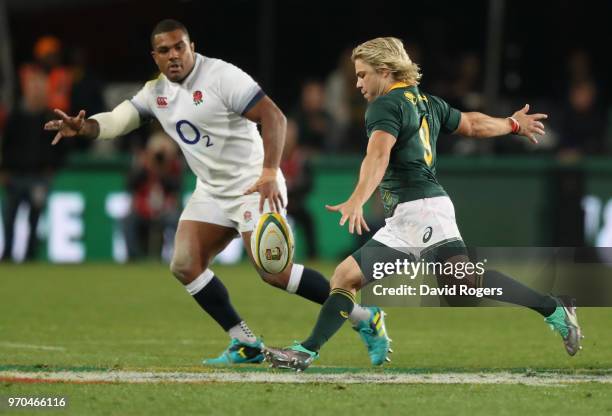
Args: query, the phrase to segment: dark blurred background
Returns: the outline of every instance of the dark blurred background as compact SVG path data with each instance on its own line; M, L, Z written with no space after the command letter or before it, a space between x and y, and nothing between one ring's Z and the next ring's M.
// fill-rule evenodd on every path
M349 193L367 140L363 126L364 103L354 87L355 80L348 54L356 44L379 35L402 38L412 59L422 67L422 89L443 98L462 111L482 111L505 118L528 102L534 111L548 113L547 133L537 148L514 136L485 142L442 136L438 143L440 179L454 199L465 234L478 244L600 245L612 239L612 205L608 157L612 152L612 106L609 81L612 1L529 1L480 0L467 2L341 1L152 1L0 0L0 134L3 152L0 156L6 206L8 188L26 195L13 201L13 205L29 204L29 228L40 229L40 240L50 239L51 231L32 219L46 209L47 194L73 183L61 175L82 175L83 169L101 169L125 177L126 199L151 201L151 180L157 180L158 206L145 208L141 214L158 234L180 209L183 194L189 192L193 179L178 166L180 158L169 145L161 144L156 126L148 126L114 142L69 142L57 149L31 147L51 136L38 130L18 127L52 117L45 111L58 105L72 114L84 107L91 114L111 108L137 91L145 81L157 75L150 53L149 37L152 27L162 18L175 18L186 24L198 52L232 62L251 74L289 117L288 146L283 163L294 203L289 207L304 244L301 254L312 258L340 252L328 236L312 231L334 224L321 215L321 201ZM512 216L516 199L535 204L535 211L525 223L527 238ZM486 204L466 197L482 177L499 179L487 184ZM485 221L501 218L506 228L475 222L470 214L486 205ZM142 244L157 253L160 244L145 236ZM129 218L135 212L132 204L112 218ZM139 240L129 235L130 220L120 224L128 242ZM116 242L98 258L109 258L121 244ZM53 257L53 253L36 254L33 240L30 258ZM4 208L6 241L6 218L19 215ZM124 252L147 253L143 248L133 251L130 242ZM16 176L29 177L22 183L10 183ZM34 186L39 191L40 205L32 195ZM41 157L26 157L26 148ZM381 218L372 206L373 222ZM341 250L349 250L353 244L349 239ZM80 237L89 238L86 226ZM37 93L48 89L46 97Z
M70 1L5 0L3 13L7 26L3 35L4 59L3 78L14 82L2 84L4 100L14 101L21 93L16 73L6 74L33 60L33 48L41 36L53 35L61 42L59 63L69 66L79 66L106 91L104 104L114 106L112 91L127 83L138 85L155 75L156 69L150 56L149 34L156 22L169 16L186 23L199 52L233 62L254 76L287 114L299 110L305 83L320 83L323 87L323 108L332 118L337 143L326 145L334 150L350 139L337 136L338 124L355 123L362 117L351 116L351 103L341 103L343 93L339 78L348 78L352 73L346 69L346 54L358 43L376 36L393 35L404 40L413 60L420 64L424 74L422 86L426 91L443 97L462 110L481 110L504 115L526 102L551 114L550 126L551 140L543 142L543 149L599 153L611 150L608 138L610 100L608 75L612 67L608 56L611 31L607 20L612 13L612 2L540 1L536 2L492 0L406 4L400 1L365 2L279 1L274 0L209 2L185 1ZM477 150L471 145L450 144L442 140L439 152L513 152L525 150L523 144L489 145ZM567 122L575 122L592 137L579 143L562 133L577 128ZM347 148L358 153L362 149L363 140ZM78 98L69 109L77 112L76 104L92 104ZM593 116L585 116L585 106ZM348 88L354 80L345 79Z
M424 71L423 87L430 90L442 83L451 83L458 76L463 58L472 53L479 65L481 81L485 71L486 52L492 4L501 3L501 16L493 21L501 33L501 94L521 97L545 96L560 99L571 71L571 57L580 50L586 54L592 76L601 83L611 70L609 56L611 3L606 1L530 1L520 0L509 2L478 0L467 2L440 1L436 2L370 1L325 1L227 0L223 2L189 1L137 1L5 0L9 36L15 64L32 59L32 47L40 36L52 33L65 43L66 51L79 46L88 51L89 64L108 82L141 81L155 73L155 68L149 54L149 36L154 23L166 17L177 18L187 25L198 50L202 53L234 62L260 80L263 86L285 107L294 104L303 80L311 77L324 79L336 67L342 51L372 37L390 35L404 39Z

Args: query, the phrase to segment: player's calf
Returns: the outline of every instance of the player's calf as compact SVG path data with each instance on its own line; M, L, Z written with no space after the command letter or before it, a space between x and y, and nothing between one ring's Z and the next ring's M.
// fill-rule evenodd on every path
M292 268L291 264L290 266L280 273L272 274L268 273L257 267L256 268L259 275L262 280L268 284L275 287L282 289L287 289L289 282Z
M329 282L323 275L315 270L311 269L299 264L290 264L283 272L276 274L271 274L257 268L257 271L263 281L271 285L319 304L322 304L328 297L330 290Z

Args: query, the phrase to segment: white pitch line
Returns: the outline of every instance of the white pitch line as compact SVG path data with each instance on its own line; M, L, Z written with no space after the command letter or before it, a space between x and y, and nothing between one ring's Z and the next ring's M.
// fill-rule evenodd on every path
M7 342L0 342L0 347L10 348L27 349L33 349L53 351L66 351L65 347L50 346L30 344L19 343Z
M101 372L76 372L68 371L44 372L0 371L0 379L19 382L19 379L37 380L41 382L112 383L207 383L211 382L230 383L323 383L350 384L362 383L389 384L515 384L553 386L591 382L612 384L612 375L573 375L553 373L519 374L506 372L488 373L433 373L425 374L375 373L356 373L330 374L279 372L224 372L206 373L148 372L115 371Z

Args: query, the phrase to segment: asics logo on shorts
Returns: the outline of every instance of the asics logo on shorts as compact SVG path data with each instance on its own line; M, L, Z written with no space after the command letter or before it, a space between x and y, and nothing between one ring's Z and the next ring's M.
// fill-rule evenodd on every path
M433 231L432 227L430 226L425 229L425 232L423 236L423 243L427 243L431 238Z

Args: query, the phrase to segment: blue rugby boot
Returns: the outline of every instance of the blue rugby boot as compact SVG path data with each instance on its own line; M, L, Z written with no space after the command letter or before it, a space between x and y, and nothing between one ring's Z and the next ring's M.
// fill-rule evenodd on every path
M367 348L371 363L377 366L390 361L389 354L393 352L390 347L391 339L388 337L385 325L385 312L378 307L367 307L371 314L369 319L360 321L358 325L352 328L358 332L362 340Z
M256 342L253 343L243 342L233 337L229 345L218 358L204 359L202 363L205 365L228 365L250 363L259 364L264 360L264 356L262 352L264 345L261 339L257 338Z

